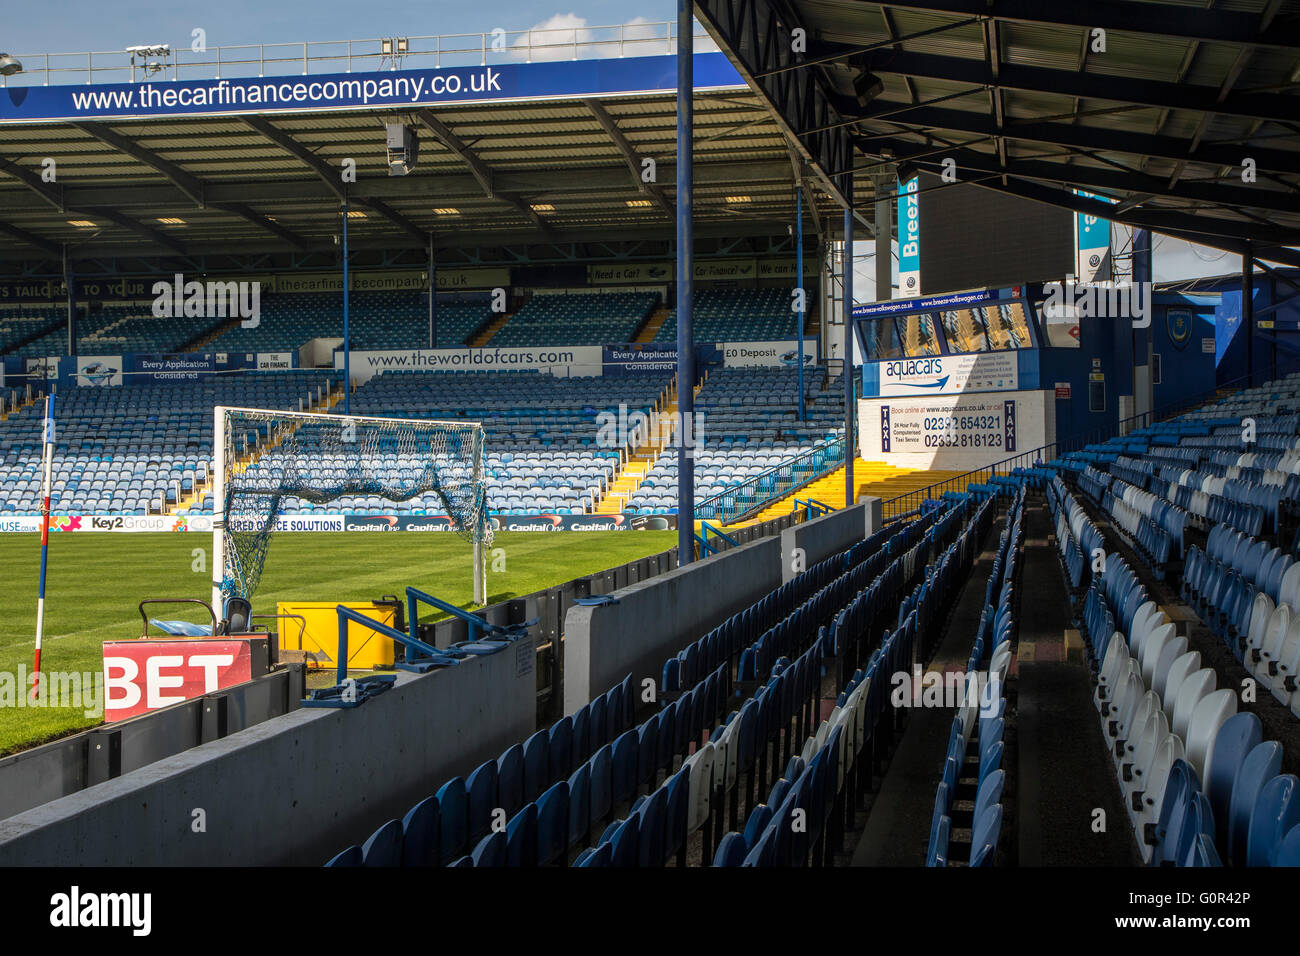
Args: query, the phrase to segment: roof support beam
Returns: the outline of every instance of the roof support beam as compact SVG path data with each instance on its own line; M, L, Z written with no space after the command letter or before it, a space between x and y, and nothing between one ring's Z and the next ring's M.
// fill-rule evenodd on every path
M340 202L347 197L343 184L341 171L332 167L328 163L286 132L258 116L246 116L242 119L248 126L299 160L315 172Z
M670 216L676 215L673 203L668 200L662 188L655 183L648 183L643 180L640 159L630 142L603 105L594 99L587 99L586 104L598 123L618 148L628 166L634 183L640 191L650 196Z
M880 7L964 16L984 15L1008 22L1075 27L1086 30L1100 28L1110 31L1249 46L1300 50L1300 30L1289 20L1278 22L1264 35L1257 14L1203 9L1176 4L1115 2L1111 0L1072 0L1068 3L1044 3L1039 0L889 0Z
M1039 93L1046 91L1070 97L1104 100L1147 107L1198 111L1267 120L1300 122L1300 98L1274 93L1230 93L1221 97L1219 88L1089 73L1003 63L996 76L986 62L958 57L908 52L873 55L871 63L874 72L927 78L965 84L983 84L997 88Z
M83 214L107 220L147 238L182 255L186 253L183 244L163 231L147 225L110 207L102 206L81 206L73 209L65 204L62 187L52 188L37 175L11 160L0 158L0 169L13 176L63 214Z
M159 172L175 185L201 209L205 206L203 183L175 163L142 146L134 140L117 132L106 124L94 122L84 122L72 124L88 135L151 167Z
M243 203L208 203L206 199L208 188L204 182L175 163L144 147L103 123L86 122L73 124L83 132L157 170L200 208L211 208L231 213L285 240L298 249L306 249L308 244L302 237L279 225Z
M41 177L14 161L0 156L0 170L17 179L24 184L27 188L41 197L55 209L61 212L66 212L62 185L52 185L44 181Z
M53 255L61 255L62 247L59 243L29 231L0 220L0 231L10 236Z
M959 169L988 173L1003 171L1017 177L1120 194L1137 191L1150 197L1180 199L1211 204L1227 209L1252 208L1300 213L1300 193L1215 182L1190 181L1171 187L1160 178L1123 170L1115 171L1077 164L1073 165L1029 159L1015 159L1002 163L989 154L970 149L920 150L905 141L876 139L872 141L873 151L886 147L893 149L899 162L907 161L938 169L942 158L952 158ZM1124 212L1123 204L1115 208Z
M246 204L238 203L213 203L211 208L217 208L237 216L275 235L301 251L305 251L310 247L310 243L302 236L272 220Z
M136 233L181 255L188 255L185 245L168 233L124 214L115 209L107 207L84 207L77 212L82 212L96 218L105 219L121 227Z
M416 117L428 128L444 147L456 154L465 162L471 173L481 186L486 196L504 202L533 223L536 228L548 235L554 231L530 205L516 195L502 193L497 190L493 170L444 123L435 116L430 109L425 108L415 111Z
M335 168L285 131L258 117L243 117L246 124L311 168L340 201L348 198L369 207L387 219L404 232L423 241L427 240L427 231L419 228L408 218L398 213L381 200L364 198L354 195L349 197L343 183L341 171Z
M1011 139L1059 147L1069 147L1086 150L1106 150L1138 156L1148 155L1171 160L1185 160L1223 165L1239 165L1243 154L1240 145L1202 144L1195 156L1190 155L1189 141L1174 137L1052 122L1027 122L1014 120L1007 123L1001 133ZM916 136L935 128L990 137L998 135L999 131L987 116L967 111L932 108L919 108L908 112L904 118L884 121L898 126L914 127ZM1250 154L1256 161L1259 169L1294 176L1296 172L1295 153L1288 151L1251 146Z

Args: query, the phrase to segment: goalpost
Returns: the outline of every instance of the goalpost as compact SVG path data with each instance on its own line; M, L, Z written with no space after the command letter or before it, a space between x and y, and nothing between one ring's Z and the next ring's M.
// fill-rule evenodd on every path
M492 537L486 502L485 438L482 423L340 415L218 406L214 410L213 559L212 604L219 617L228 620L227 605L232 599L249 602L260 581L266 550L289 497L323 505L347 496L374 496L396 504L423 498L425 506L440 507L453 531L473 544L473 600L479 607L486 603L486 553Z

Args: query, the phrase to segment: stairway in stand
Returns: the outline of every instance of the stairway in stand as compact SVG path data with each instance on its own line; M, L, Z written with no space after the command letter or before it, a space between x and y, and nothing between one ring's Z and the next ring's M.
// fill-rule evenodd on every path
M675 382L665 390L647 438L635 448L594 509L596 514L621 514L627 502L640 486L659 455L670 443L675 428L678 406ZM702 385L696 387L695 392L699 392Z
M647 318L633 339L634 343L649 343L654 341L657 334L671 311L667 306L661 306L654 309Z
M492 319L468 340L467 346L476 348L485 346L498 331L516 314L514 312L500 314Z
M878 497L885 501L958 476L963 472L901 468L877 461L868 461L858 457L854 463L855 502L865 496ZM836 509L844 507L846 499L844 465L834 471L771 504L755 517L738 525L763 522L788 513L795 507L794 498L805 500L811 499Z

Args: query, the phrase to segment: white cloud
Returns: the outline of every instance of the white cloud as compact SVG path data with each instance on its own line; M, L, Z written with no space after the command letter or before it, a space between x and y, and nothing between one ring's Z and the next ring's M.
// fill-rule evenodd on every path
M571 12L557 13L533 26L529 31L511 35L509 56L511 60L537 62L634 56L660 55L675 52L675 42L669 47L668 21L654 21L638 16L620 26L590 25L586 18ZM717 46L710 37L696 39L696 52L717 51Z

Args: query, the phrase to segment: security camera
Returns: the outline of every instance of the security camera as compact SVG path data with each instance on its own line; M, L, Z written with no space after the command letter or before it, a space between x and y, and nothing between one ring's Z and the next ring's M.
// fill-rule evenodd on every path
M406 176L416 164L418 158L419 144L418 136L412 127L399 123L387 123L386 128L386 153L390 176Z

